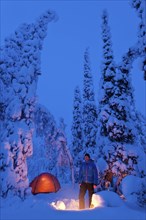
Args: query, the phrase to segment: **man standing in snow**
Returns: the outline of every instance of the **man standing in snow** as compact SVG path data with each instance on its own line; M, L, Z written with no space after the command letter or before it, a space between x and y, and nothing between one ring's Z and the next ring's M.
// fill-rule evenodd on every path
M79 182L80 186L79 197L79 209L84 209L85 207L85 202L84 197L86 193L87 189L88 190L89 198L89 208L93 207L92 206L91 204L92 200L92 196L94 192L94 188L96 188L97 187L98 177L97 169L95 164L93 160L91 158L90 160L90 155L86 153L84 157L85 160L81 165L79 173Z

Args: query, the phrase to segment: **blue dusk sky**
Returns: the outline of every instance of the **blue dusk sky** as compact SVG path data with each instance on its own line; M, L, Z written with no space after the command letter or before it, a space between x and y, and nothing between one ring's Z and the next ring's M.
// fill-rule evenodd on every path
M119 63L123 54L127 51L130 46L134 45L137 40L137 33L139 20L135 11L130 5L130 1L126 0L106 0L108 1L100 0L91 1L91 0L55 1L46 0L30 1L21 0L17 1L11 0L1 0L1 20L1 34L0 36L1 46L4 42L4 38L13 33L18 26L23 23L32 23L44 12L49 9L54 10L57 14L59 18L57 22L48 23L48 33L45 39L41 56L41 69L42 75L39 77L37 93L38 97L40 103L47 107L54 116L57 121L60 117L64 118L67 125L67 131L69 131L72 120L73 101L74 89L76 85L79 85L82 91L83 75L83 56L86 47L90 47L90 54L91 66L94 82L94 86L96 102L98 98L100 73L101 72L102 52L101 25L101 16L104 9L107 9L109 16L109 24L111 28L111 32L115 61ZM145 88L145 82L140 67L140 58L134 62L134 67L132 71L132 84L135 90L135 95L136 109L146 116L146 107L145 103L146 97Z

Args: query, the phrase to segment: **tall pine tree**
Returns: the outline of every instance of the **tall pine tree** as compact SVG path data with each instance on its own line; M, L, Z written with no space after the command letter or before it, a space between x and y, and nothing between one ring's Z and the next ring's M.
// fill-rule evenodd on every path
M47 32L47 23L55 19L55 14L49 11L40 16L36 23L30 24L22 24L15 32L15 33L5 40L5 44L1 50L1 58L0 62L1 68L0 84L1 84L2 95L0 101L2 110L1 121L1 126L5 132L0 133L1 150L0 154L1 166L0 164L1 176L1 191L0 189L1 196L6 197L10 193L17 195L23 198L25 197L29 184L27 176L27 159L32 153L33 147L32 142L32 138L34 126L33 122L36 99L36 89L38 77L40 74L40 53L42 49L43 41Z
M83 156L83 135L82 112L82 103L80 90L78 86L75 88L74 95L73 112L73 120L71 130L72 134L71 145L72 153L74 164L74 169L75 181L78 182L79 174L79 169Z
M56 157L54 156L56 151L55 144L54 144L57 131L57 126L54 118L50 112L43 106L39 104L37 104L35 108L34 123L34 128L35 126L33 137L33 152L32 156L28 158L28 176L30 181L31 181L38 175L42 172L52 172L50 173L56 174L56 168L55 170L56 161Z
M96 142L97 124L97 110L95 102L95 97L93 84L93 80L91 71L91 67L88 47L85 51L84 56L84 69L83 88L83 112L82 110L83 118L83 127L84 145L84 151L89 153L94 157L95 157L96 151Z
M142 62L141 69L144 74L144 80L146 80L146 55L145 57L146 49L146 18L145 20L146 14L146 4L145 0L132 0L132 2L131 4L134 9L135 7L135 9L140 20L138 32L138 41L136 45L135 46L137 49L136 59L138 57L142 57Z
M98 133L98 137L99 143L100 153L105 160L108 164L108 169L112 171L116 175L122 175L123 172L131 174L135 174L137 169L136 165L138 156L137 153L137 149L135 145L135 141L136 131L134 122L133 118L135 117L134 100L133 101L131 82L130 76L127 71L127 68L130 67L128 59L124 59L120 66L115 66L113 59L113 53L111 47L111 43L110 32L108 24L108 17L106 11L103 14L102 34L103 40L103 62L102 71L101 90L101 94L99 102L98 127L99 125Z
M129 72L130 70L133 66L132 65L134 61L138 58L142 59L141 60L141 71L143 72L144 76L144 80L146 80L146 55L145 57L146 49L146 18L145 20L146 11L145 2L142 0L131 0L131 4L134 9L135 7L135 9L140 20L138 28L137 42L128 49L128 50L123 57L123 61L124 63L126 59L127 60L129 64L128 68Z
M73 160L68 147L67 143L67 139L65 134L65 130L66 124L65 126L64 119L62 118L60 118L59 125L59 127L57 131L56 139L56 143L57 159L56 167L57 169L57 175L56 175L60 181L60 182L64 183L68 183L72 180L74 183L73 163Z
M110 99L111 99L114 93L115 88L114 85L114 79L116 72L116 66L115 66L111 39L110 28L108 24L108 15L106 11L104 11L102 17L102 30L103 50L103 57L101 73L101 78L99 87L99 91L98 102L99 100L98 109L98 124L97 122L98 128L97 143L99 150L99 154L101 154L104 138L102 137L106 137L108 133L106 124L111 114L109 106Z

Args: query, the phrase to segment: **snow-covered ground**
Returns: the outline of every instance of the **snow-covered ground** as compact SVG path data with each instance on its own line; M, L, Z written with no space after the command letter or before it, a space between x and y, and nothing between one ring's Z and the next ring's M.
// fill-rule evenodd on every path
M103 191L93 194L93 203L95 208L92 209L78 210L78 195L79 189L78 185L73 186L69 184L67 185L62 185L61 189L57 193L41 194L35 195L31 195L23 202L18 199L14 198L14 197L8 200L1 200L1 208L0 219L3 220L32 220L30 219L37 220L45 220L43 219L52 220L85 220L87 219L94 220L146 220L146 213L144 209L140 208L133 203L130 203L121 199L118 195L113 192L109 191ZM88 196L86 195L86 201Z

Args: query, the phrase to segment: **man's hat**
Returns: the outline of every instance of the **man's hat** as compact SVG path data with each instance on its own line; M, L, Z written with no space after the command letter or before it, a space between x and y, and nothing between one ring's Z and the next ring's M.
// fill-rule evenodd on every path
M90 155L87 153L84 155L90 158Z

